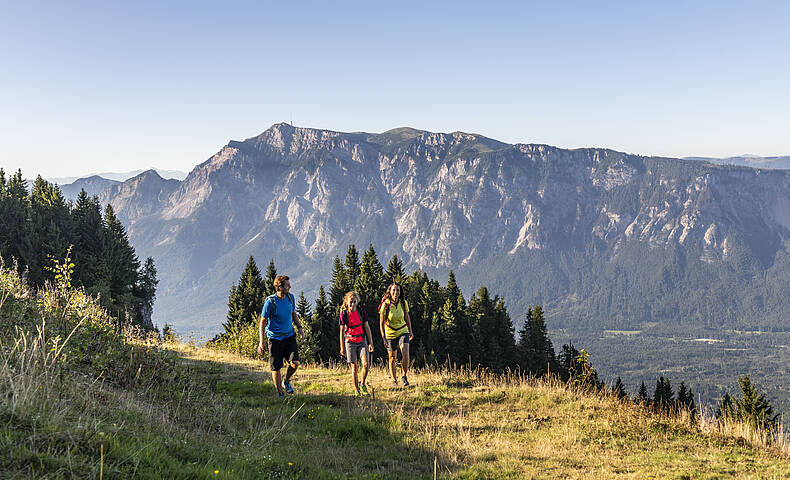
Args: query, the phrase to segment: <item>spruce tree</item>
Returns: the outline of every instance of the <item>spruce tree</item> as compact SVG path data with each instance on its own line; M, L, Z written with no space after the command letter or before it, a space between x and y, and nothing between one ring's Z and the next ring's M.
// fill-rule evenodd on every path
M372 244L369 247L364 253L354 288L360 296L362 306L368 315L371 322L375 318L379 317L376 315L379 302L384 292L383 268L377 257L376 253Z
M136 308L138 323L148 326L152 326L151 316L152 316L154 302L156 297L156 289L158 284L157 271L152 257L147 257L138 274L138 278L137 283L134 289L137 300Z
M359 259L359 254L354 244L350 244L345 258L345 265L344 265L348 283L347 287L349 292L355 286L360 273L361 263Z
M518 365L522 372L529 373L534 373L533 366L537 364L536 356L531 347L530 321L532 314L532 308L528 307L522 327L518 332L517 348L518 356Z
M331 276L332 280L329 295L330 308L333 315L338 315L344 296L350 289L349 279L342 262L338 256L336 256L333 264L333 268Z
M653 403L656 409L668 411L672 408L674 401L673 399L674 395L669 379L662 376L657 381L653 399Z
M490 297L487 287L481 286L469 302L467 309L467 315L471 329L472 346L468 350L473 365L481 365L497 369L501 367L501 361L504 351L501 341L501 335L498 329L494 302Z
M276 293L274 282L277 276L277 272L274 261L275 260L271 259L267 267L265 279L263 281L263 289L262 293L264 298Z
M618 399L622 400L627 398L627 394L623 383L620 376L618 376L612 388L612 392Z
M244 270L241 275L238 284L231 287L228 303L228 307L227 322L223 325L227 333L247 325L256 323L260 317L265 299L263 292L264 284L259 270L254 260L253 256L250 256Z
M339 354L339 328L337 318L334 316L323 286L319 287L319 295L315 302L313 315L315 324L320 325L319 358L321 361L325 362L332 358L336 358Z
M311 362L316 362L319 360L321 331L321 326L312 314L310 304L305 297L303 291L301 291L297 301L296 310L297 315L304 328L304 337L300 344L300 355L304 361Z
M766 429L771 429L775 428L779 416L775 413L764 393L760 393L755 385L753 385L748 375L747 376L739 377L738 381L741 392L741 398L734 400L728 395L725 395L717 413L721 417L729 417L756 427Z
M29 220L30 214L30 205L27 190L27 183L23 178L20 169L7 182L0 197L0 253L6 262L10 263L13 258L17 261L22 270L29 264L33 255L30 234Z
M402 284L406 276L402 261L401 261L397 255L394 255L391 259L388 265L387 270L385 274L385 279L387 286L393 283L397 283Z
M89 197L83 188L78 196L72 215L75 235L73 253L73 259L75 264L74 277L76 285L85 287L87 292L94 295L99 294L103 305L109 308L110 292L108 266L106 262L105 250L104 225L97 197Z
M650 399L648 396L647 389L644 381L642 381L638 392L636 398L635 396L635 401L644 405L650 405Z
M134 249L129 242L125 228L117 218L111 205L106 204L104 220L105 224L104 243L104 263L107 269L109 291L111 296L110 303L110 310L120 318L127 313L133 314L136 300L133 289L137 282L140 264Z
M522 352L526 352L531 362L529 365L529 370L537 375L544 375L549 371L557 369L557 363L556 356L553 345L549 337L543 314L542 306L538 305L532 309L528 309L526 334L528 334L528 341L526 347Z
M30 236L31 252L33 252L28 262L29 274L28 281L34 286L42 286L51 276L46 269L52 259L64 259L70 241L71 233L69 208L59 188L37 176L30 194Z

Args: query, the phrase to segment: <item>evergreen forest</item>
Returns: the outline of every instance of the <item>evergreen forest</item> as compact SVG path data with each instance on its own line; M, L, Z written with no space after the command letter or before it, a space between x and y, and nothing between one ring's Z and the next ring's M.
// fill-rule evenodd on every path
M152 330L151 315L157 287L156 267L151 257L141 263L129 241L126 230L109 204L103 210L96 196L89 197L83 189L74 202L66 201L58 186L46 181L39 175L30 187L19 170L9 177L0 168L0 258L7 264L14 263L24 269L27 283L38 290L54 280L56 273L52 267L53 261L67 259L72 270L71 283L76 287L82 287L89 295L99 298L101 305L115 318L129 321Z

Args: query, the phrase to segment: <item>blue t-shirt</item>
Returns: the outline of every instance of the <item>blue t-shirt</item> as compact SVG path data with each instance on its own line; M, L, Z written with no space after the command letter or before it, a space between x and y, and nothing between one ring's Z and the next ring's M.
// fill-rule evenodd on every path
M265 301L261 315L268 320L265 331L268 339L281 340L291 337L294 334L292 314L294 310L293 296L289 293L285 298L280 299L276 294L268 297Z

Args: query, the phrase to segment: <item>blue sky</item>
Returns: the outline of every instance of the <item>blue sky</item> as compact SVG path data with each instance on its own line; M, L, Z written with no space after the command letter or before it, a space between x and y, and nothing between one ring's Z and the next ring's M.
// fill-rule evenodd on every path
M790 155L790 34L790 2L424 2L154 2L0 2L0 166L10 171L21 167L25 176L69 176L100 171L122 171L153 166L187 171L210 156L230 140L251 137L280 121L332 130L379 132L402 126L447 132L459 130L478 133L507 142L545 143L567 148L596 146L649 155Z

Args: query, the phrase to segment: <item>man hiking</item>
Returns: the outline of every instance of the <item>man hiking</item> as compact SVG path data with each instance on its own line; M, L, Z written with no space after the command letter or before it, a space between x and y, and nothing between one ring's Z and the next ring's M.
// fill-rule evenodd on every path
M299 353L293 326L296 325L300 338L303 338L303 329L295 310L295 303L293 295L289 293L290 289L289 277L283 275L275 277L274 286L276 293L267 297L262 310L259 328L259 338L258 353L262 355L264 347L264 331L268 340L269 359L273 381L277 392L277 398L283 398L286 392L290 394L295 393L290 381L299 366ZM284 381L282 380L280 371L286 359L288 363Z

